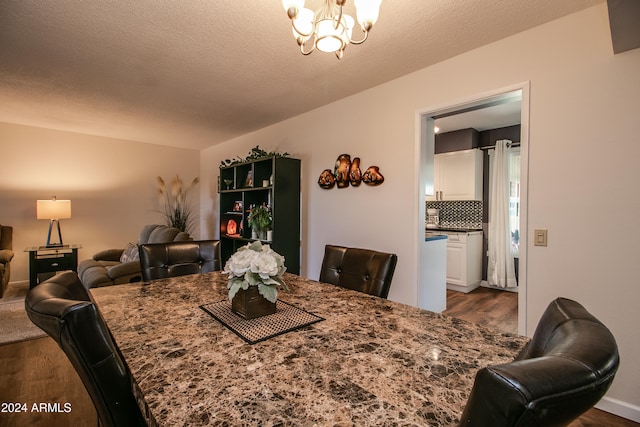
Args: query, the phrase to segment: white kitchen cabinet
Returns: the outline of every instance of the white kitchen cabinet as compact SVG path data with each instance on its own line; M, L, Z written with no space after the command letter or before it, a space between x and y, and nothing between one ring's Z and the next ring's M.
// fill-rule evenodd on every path
M464 232L440 231L432 232L430 229L429 233L438 234L446 234L448 237L446 251L446 277L447 289L468 293L480 286L482 278L482 231Z
M483 156L481 150L477 149L466 150L437 154L434 157L434 195L427 196L427 200L431 201L442 200L482 200L483 174Z

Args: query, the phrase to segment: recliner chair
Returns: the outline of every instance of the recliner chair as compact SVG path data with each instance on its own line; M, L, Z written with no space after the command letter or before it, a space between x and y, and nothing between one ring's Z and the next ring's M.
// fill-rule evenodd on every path
M512 363L484 367L477 373L473 387L460 421L459 426L487 427L565 426L597 403L610 387L619 365L619 356L615 339L609 330L580 304L566 298L558 298L550 303L543 315L531 340Z
M130 426L146 426L147 422L135 399L132 389L134 380L97 308L75 272L67 272L55 276L30 289L25 299L25 309L32 322L54 339L65 353L79 375L95 406L102 425L107 427Z
M397 260L397 255L367 249L351 248L332 245L326 245L320 274L319 281L332 284L387 299Z
M218 240L201 241L175 242L168 243L139 245L139 250L141 269L143 280L147 282L158 279L193 274L199 274L221 270L220 244Z
M10 277L10 263L14 255L12 248L12 236L13 228L10 226L4 226L0 225L0 298L2 297L8 285Z

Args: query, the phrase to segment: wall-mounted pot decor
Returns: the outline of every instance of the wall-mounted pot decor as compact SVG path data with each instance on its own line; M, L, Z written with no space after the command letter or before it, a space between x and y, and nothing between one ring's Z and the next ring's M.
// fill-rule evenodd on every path
M319 186L325 189L330 189L334 187L336 182L335 178L332 171L330 169L327 169L323 170L318 180L318 182Z
M336 179L337 187L340 188L346 188L349 184L349 173L351 164L350 155L346 154L342 154L337 158L334 169L334 174Z
M360 168L360 157L355 157L352 162L350 168L349 177L349 181L351 185L356 187L359 186L362 180L362 174Z
M365 184L376 186L382 184L384 181L384 177L379 171L379 166L371 166L363 173L362 179Z
M329 169L323 170L318 179L318 185L324 189L330 189L337 185L338 188L345 188L350 185L357 187L363 182L368 185L375 186L382 184L384 181L384 177L380 172L378 166L371 166L362 174L360 167L360 157L355 157L352 162L350 154L340 154L335 163L333 172Z

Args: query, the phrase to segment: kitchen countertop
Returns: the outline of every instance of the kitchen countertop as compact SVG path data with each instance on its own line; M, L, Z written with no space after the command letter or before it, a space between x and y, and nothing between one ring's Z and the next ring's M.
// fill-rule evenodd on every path
M482 229L463 228L445 227L440 227L438 228L425 228L426 233L427 232L475 232L482 231Z
M149 408L152 424L168 426L189 425L275 425L317 426L423 425L442 426L456 425L471 390L476 372L482 367L511 361L529 339L406 305L288 274L284 278L292 292L279 292L279 299L326 318L321 322L250 346L201 309L200 305L227 299L227 277L218 272L154 281L149 284L137 283L96 288L90 290L136 382L134 386L141 406Z

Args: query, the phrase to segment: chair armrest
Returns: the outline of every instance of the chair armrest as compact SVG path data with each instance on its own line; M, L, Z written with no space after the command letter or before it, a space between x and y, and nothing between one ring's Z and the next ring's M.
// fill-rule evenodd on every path
M116 280L116 279L124 276L136 274L141 272L141 268L139 260L118 264L108 268L108 274L111 279Z
M99 252L94 255L93 259L97 261L119 261L121 256L125 249L108 249Z
M5 263L11 261L11 260L14 256L14 252L11 250L6 249L4 250L0 250L0 262Z

